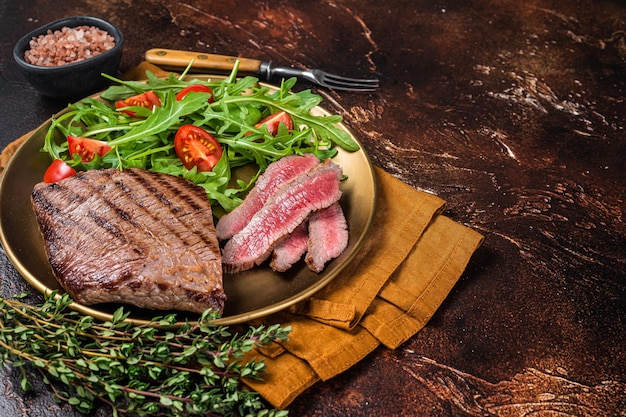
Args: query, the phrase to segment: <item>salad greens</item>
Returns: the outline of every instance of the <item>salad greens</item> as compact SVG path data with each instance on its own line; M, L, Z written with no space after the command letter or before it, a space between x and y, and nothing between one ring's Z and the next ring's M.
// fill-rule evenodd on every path
M257 78L249 76L238 79L236 65L230 75L223 80L207 81L186 77L186 72L178 77L171 73L168 78L159 78L148 72L146 81L126 81L104 75L116 83L103 92L99 99L87 98L68 106L65 112L52 120L42 151L49 153L53 159L61 159L77 170L108 168L141 168L184 177L204 188L212 205L230 211L238 205L246 192L270 163L290 154L313 153L322 160L333 157L339 147L351 152L360 148L347 132L338 126L342 119L340 115L313 115L310 111L322 101L321 97L308 90L292 92L296 78L283 80L278 90L260 85ZM186 169L174 150L174 136L179 128L187 124L196 125L213 135L223 148L223 155L211 172L199 172L196 168ZM66 136L95 139L105 142L114 149L101 156L97 155L86 163L77 155L70 155ZM112 106L116 101L150 91L157 93L162 105L151 109L139 106L127 107L132 116ZM291 131L281 124L275 137L264 126L254 127L261 119L282 110L292 118L295 128ZM213 101L210 93L192 91L181 100L176 100L176 93L193 84L203 84L212 90ZM236 179L232 171L243 166L255 166L255 172L249 180Z

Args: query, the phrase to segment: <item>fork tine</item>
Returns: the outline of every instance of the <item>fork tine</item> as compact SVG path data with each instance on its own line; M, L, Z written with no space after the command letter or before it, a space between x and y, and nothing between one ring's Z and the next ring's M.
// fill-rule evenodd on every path
M361 91L375 91L380 86L376 83L368 83L346 82L337 82L333 80L326 79L322 79L319 83L325 87L334 89L338 90Z
M272 76L279 76L284 78L289 77L298 77L323 87L339 90L367 92L365 91L374 91L379 87L379 83L378 79L359 79L340 76L323 71L319 69L306 69L306 70L288 67L271 67L271 62L261 73L265 73L268 79Z
M370 91L376 91L379 87L376 85L372 86L356 85L348 85L334 84L326 82L320 81L319 85L324 87L329 88L336 90L355 91L367 92Z
M379 79L366 79L345 77L329 73L319 70L311 70L316 80L323 86L339 90L358 91L375 91L379 86Z
M376 79L353 78L341 76L329 73L324 73L326 79L331 80L331 79L337 82L344 82L348 84L378 84L380 80Z

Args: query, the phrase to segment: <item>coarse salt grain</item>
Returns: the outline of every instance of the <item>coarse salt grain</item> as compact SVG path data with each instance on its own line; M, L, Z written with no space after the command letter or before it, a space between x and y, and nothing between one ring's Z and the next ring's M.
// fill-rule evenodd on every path
M111 49L115 46L115 39L107 32L94 26L88 26L84 25L72 28L64 27L55 31L48 30L46 34L31 38L29 43L30 49L26 51L24 57L27 62L34 65L43 66L59 66L81 61L99 54Z

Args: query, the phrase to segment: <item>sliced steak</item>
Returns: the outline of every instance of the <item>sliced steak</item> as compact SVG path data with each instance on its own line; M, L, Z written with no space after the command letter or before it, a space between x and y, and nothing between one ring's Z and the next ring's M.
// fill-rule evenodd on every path
M290 234L283 238L274 248L270 265L273 270L280 272L284 272L291 268L294 264L300 260L307 251L308 243L308 221L305 220Z
M292 155L283 158L269 165L263 174L259 176L254 186L240 205L229 213L221 217L216 226L216 231L218 239L223 240L227 240L240 231L246 226L254 215L262 208L265 203L276 191L283 183L290 181L300 174L309 170L320 162L317 157L312 154L305 154L304 156Z
M311 270L318 273L322 271L327 262L337 257L346 249L349 240L348 225L342 209L339 203L335 203L329 207L311 214L308 227L308 250L305 259L305 261Z
M214 229L212 211L204 189L182 178L138 169L108 169L82 172L53 184L37 183L32 193L32 200L52 269L61 286L78 302L87 305L108 302L125 303L151 309L201 312L209 308L222 311L226 297L223 289L220 251Z
M338 201L341 195L339 185L342 174L341 168L329 159L282 185L279 189L252 218L245 228L231 238L226 244L222 252L224 272L234 273L246 270L260 264L268 258L274 247L281 239L289 234L313 212L327 207Z

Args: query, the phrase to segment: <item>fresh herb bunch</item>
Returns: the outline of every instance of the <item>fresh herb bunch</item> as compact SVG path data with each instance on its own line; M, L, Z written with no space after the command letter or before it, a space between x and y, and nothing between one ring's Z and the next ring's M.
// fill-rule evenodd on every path
M160 416L249 416L282 417L287 415L287 411L269 409L263 402L258 393L242 388L243 378L260 379L265 367L263 362L247 358L254 346L268 344L275 340L286 340L290 329L278 325L250 327L244 335L232 334L227 327L214 325L210 322L218 316L212 311L206 311L197 322L175 327L176 319L174 315L159 316L146 325L134 325L126 320L127 314L121 308L115 312L111 321L102 322L69 309L70 299L66 294L59 296L52 292L41 305L33 306L16 299L0 299L0 363L7 363L20 370L21 389L27 390L30 386L29 375L33 372L26 364L31 364L52 388L58 400L67 402L83 413L90 413L98 399L113 408L113 415Z
M257 78L249 76L237 79L237 64L230 75L223 80L205 81L187 77L185 72L178 77L171 73L168 78L159 78L148 72L146 81L125 81L109 76L105 76L116 83L101 94L99 99L86 98L70 106L51 122L42 151L48 152L53 159L62 159L77 170L104 168L142 168L184 177L205 188L209 199L214 206L220 206L226 211L230 211L241 203L241 198L270 163L290 154L315 153L322 161L337 154L337 146L349 151L357 151L360 147L347 132L338 125L343 118L339 115L315 115L311 112L323 99L309 90L292 92L296 79L283 80L279 90L260 85ZM199 172L194 168L189 170L184 167L175 152L173 143L176 130L187 123L200 126L215 137L224 149L223 156L211 172ZM70 156L66 136L74 136L105 141L113 150L84 163L78 155ZM139 117L130 117L114 108L111 103L151 90L158 95L162 105L151 110L140 106L129 108ZM274 137L265 127L258 128L254 125L264 117L282 110L291 116L295 128L291 130L282 127ZM212 90L213 102L209 102L210 93L192 92L180 101L176 99L176 93L193 84L203 84ZM247 165L256 166L256 173L249 179L232 182L233 169Z

